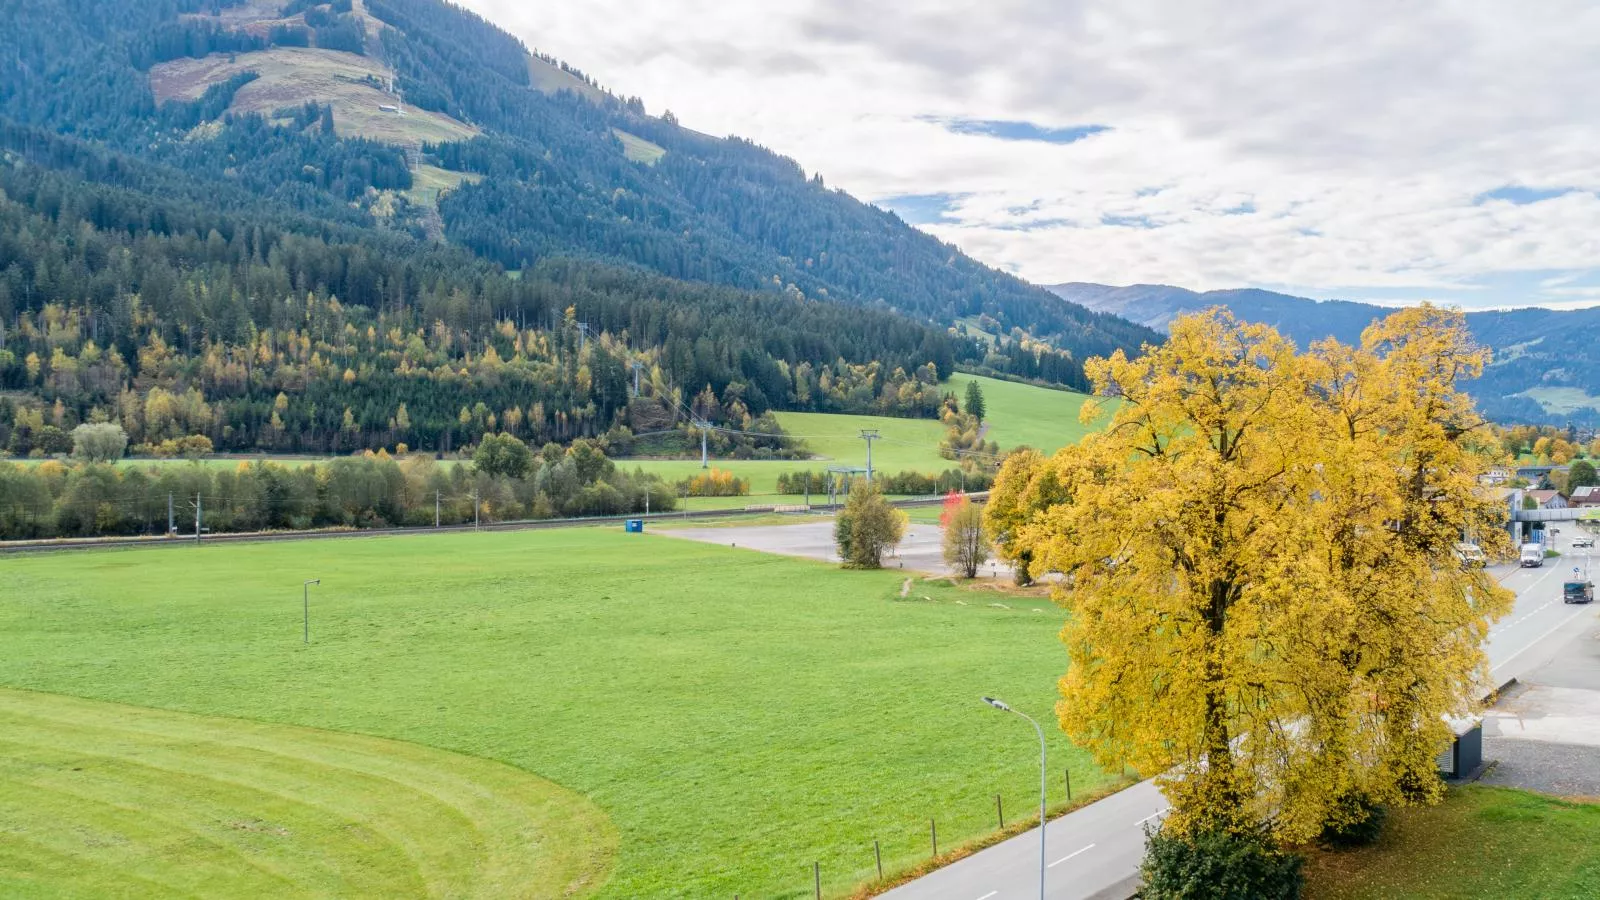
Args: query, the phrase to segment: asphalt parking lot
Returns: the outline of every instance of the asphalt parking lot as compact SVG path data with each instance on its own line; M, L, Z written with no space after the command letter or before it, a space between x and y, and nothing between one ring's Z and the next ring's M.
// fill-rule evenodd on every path
M796 524L699 528L676 528L661 533L704 542L776 554L815 559L835 563L840 562L834 543L832 518L806 520ZM899 568L931 575L948 575L953 573L943 559L941 530L937 524L909 523L899 549L884 559L884 568ZM980 577L1009 580L1013 577L1010 567L991 559L980 571Z

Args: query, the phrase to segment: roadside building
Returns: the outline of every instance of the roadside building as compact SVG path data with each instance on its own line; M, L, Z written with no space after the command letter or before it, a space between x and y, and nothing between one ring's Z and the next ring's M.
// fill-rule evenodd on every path
M1537 503L1536 509L1564 509L1569 507L1566 500L1558 491L1551 489L1543 489L1541 490L1531 490L1524 492L1524 496L1532 499Z
M1600 486L1580 486L1572 490L1567 498L1568 506L1575 508L1583 508L1600 507Z
M1486 486L1501 486L1512 480L1515 476L1515 471L1506 466L1493 466L1479 476L1480 483Z

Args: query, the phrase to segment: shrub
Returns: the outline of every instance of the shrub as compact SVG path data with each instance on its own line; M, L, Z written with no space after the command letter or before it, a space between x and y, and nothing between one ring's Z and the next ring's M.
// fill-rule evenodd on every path
M749 480L737 478L730 472L713 468L706 472L679 483L680 489L686 491L689 496L700 497L728 497L749 495Z
M880 569L882 554L899 543L904 533L905 515L888 504L875 485L862 479L852 484L848 498L835 523L835 536L837 549L846 568Z
M1182 837L1156 831L1148 834L1146 853L1141 869L1143 885L1138 895L1143 900L1292 900L1299 897L1303 885L1302 858L1276 849L1264 833L1239 834L1217 831Z
M1387 809L1373 801L1366 794L1357 792L1347 795L1335 804L1319 838L1323 845L1333 849L1352 849L1371 845L1377 841L1387 817Z

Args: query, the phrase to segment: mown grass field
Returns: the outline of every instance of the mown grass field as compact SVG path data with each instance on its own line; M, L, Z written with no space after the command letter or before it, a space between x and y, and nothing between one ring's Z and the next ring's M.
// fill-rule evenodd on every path
M1353 852L1315 854L1307 870L1307 900L1498 900L1502 898L1536 898L1581 900L1600 896L1600 803L1566 801L1514 789L1470 786L1453 789L1445 803L1436 807L1395 812L1376 846Z
M563 897L592 891L609 873L615 856L616 834L605 814L582 796L510 766L414 744L358 735L171 712L0 688L0 864L0 896L356 896Z
M826 895L835 896L872 877L872 840L881 841L890 871L920 860L927 852L928 819L937 818L942 848L993 829L995 792L1018 817L1035 796L1038 775L1030 730L978 702L987 693L1047 717L1066 658L1055 638L1061 614L1047 602L925 583L900 600L901 574L849 572L821 564L606 528L73 553L0 559L0 686L209 717L184 728L201 760L250 748L266 725L312 728L417 744L418 772L391 775L398 798L433 789L433 749L512 767L582 796L608 817L617 839L615 863L599 897L810 897L812 861L821 862ZM37 784L71 785L67 762L142 751L109 747L94 723L144 715L118 707L107 713L29 694L43 705L24 712L50 721L88 715L85 728L47 726L35 772L0 777L0 831L7 833L5 869L18 870L18 830L49 833L58 852L136 858L142 885L216 867L218 850L193 834L220 821L300 835L304 813L248 766L239 790L209 798L192 765L161 764L106 776L100 790L131 781L155 801L196 810L130 819L88 799L38 803ZM365 827L395 846L438 811L430 807L389 830L352 811L345 831L305 833L316 849L264 857L278 875L314 894L360 894L381 872L349 872L335 863L361 852ZM65 858L31 862L30 894L69 894L82 874ZM1051 770L1070 767L1079 792L1108 780L1058 734L1051 733ZM253 849L242 858L235 883L205 893L248 896L259 875ZM550 839L571 847L593 847L594 820L570 814L574 828ZM312 643L301 643L301 581L312 577ZM389 876L402 897L417 876L396 862Z

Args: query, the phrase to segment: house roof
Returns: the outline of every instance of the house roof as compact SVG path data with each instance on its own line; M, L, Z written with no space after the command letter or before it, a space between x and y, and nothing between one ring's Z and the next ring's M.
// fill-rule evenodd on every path
M1571 491L1570 498L1576 500L1582 499L1587 500L1600 499L1600 486L1580 486Z
M1555 490L1531 490L1526 492L1525 496L1534 498L1541 506L1547 503L1559 495L1559 492Z

